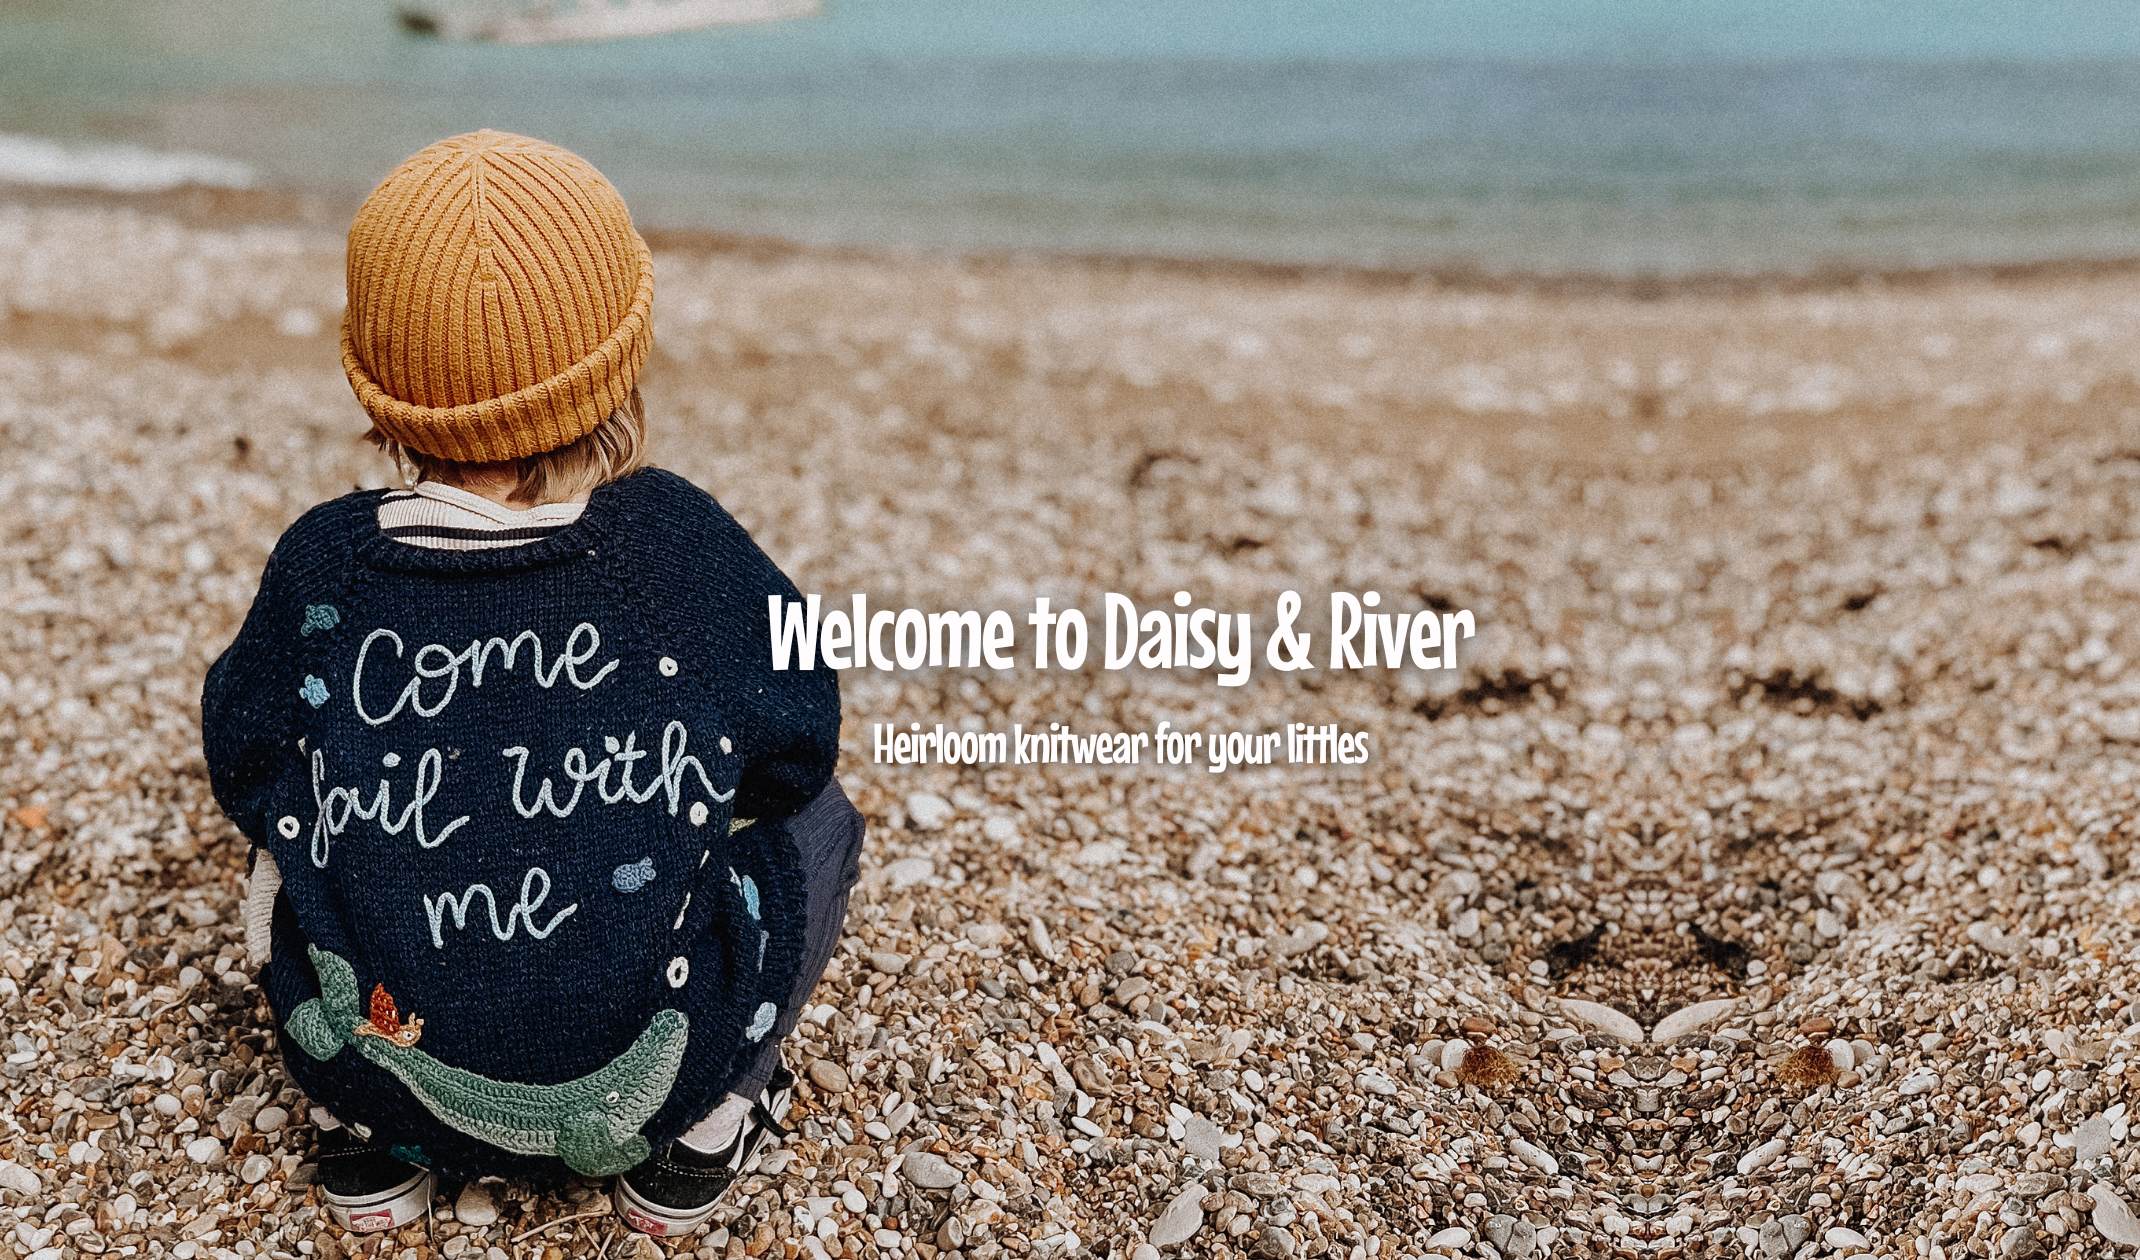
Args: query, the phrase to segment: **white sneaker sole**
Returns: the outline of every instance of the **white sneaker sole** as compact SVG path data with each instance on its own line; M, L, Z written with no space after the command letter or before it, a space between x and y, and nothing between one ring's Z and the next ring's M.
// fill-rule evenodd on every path
M700 1209L688 1212L655 1204L638 1195L624 1179L619 1178L614 1185L617 1214L634 1230L658 1238L672 1237L691 1232L710 1220L726 1197L725 1193Z
M427 1171L408 1183L376 1195L359 1198L345 1198L322 1191L322 1198L336 1222L352 1233L363 1234L377 1233L416 1223L428 1215L436 1183L435 1175Z

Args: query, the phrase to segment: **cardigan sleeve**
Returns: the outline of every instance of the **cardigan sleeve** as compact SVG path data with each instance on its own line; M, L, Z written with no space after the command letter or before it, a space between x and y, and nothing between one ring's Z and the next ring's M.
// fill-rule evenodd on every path
M740 744L747 754L733 810L737 818L782 819L810 805L831 777L839 753L840 705L837 672L829 669L773 671L770 660L767 598L800 599L797 589L713 497L676 475L651 468L633 476L648 483L633 498L629 531L647 563L641 569L655 624L673 627L683 638L719 704L740 726Z
M256 844L266 843L266 823L259 797L285 759L296 736L302 681L299 676L304 637L336 612L310 612L311 608L332 609L346 548L339 547L348 501L340 500L314 508L286 531L269 557L259 589L236 638L207 671L201 700L203 749L214 797L239 830Z

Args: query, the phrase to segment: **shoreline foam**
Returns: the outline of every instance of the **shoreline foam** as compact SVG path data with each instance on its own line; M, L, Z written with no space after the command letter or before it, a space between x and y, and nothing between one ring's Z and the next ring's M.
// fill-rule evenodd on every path
M682 255L734 255L757 259L815 256L879 261L924 260L988 265L1063 264L1108 271L1236 278L1277 283L1325 280L1381 287L1425 286L1449 291L1569 297L1615 297L1655 302L1684 296L1727 297L1820 293L1864 289L1923 289L1974 281L2021 284L2043 281L2090 280L2140 273L2140 254L1924 264L1826 263L1804 268L1760 271L1620 272L1579 270L1525 271L1456 263L1394 266L1078 250L974 249L813 241L702 228L641 224L641 232L655 250ZM336 230L361 198L239 184L182 183L141 191L0 180L0 206L113 208L171 217L195 227L296 224Z

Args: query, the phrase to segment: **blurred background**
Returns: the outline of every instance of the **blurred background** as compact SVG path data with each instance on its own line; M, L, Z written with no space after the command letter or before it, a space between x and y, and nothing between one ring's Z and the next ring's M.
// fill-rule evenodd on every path
M0 182L69 185L245 184L313 194L346 209L396 160L433 139L485 125L543 136L585 153L620 184L644 224L829 243L1086 252L1553 273L1683 274L2136 256L2140 250L2140 8L2120 0L1619 0L1361 0L1314 4L1267 0L832 0L813 18L596 44L521 46L433 41L405 33L389 0L9 0L0 6Z

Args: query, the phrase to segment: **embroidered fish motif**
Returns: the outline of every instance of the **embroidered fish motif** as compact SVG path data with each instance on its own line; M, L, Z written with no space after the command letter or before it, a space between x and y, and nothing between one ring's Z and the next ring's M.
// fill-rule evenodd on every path
M779 1010L775 1003L769 1001L761 1004L745 1033L747 1039L754 1042L762 1040L773 1026Z
M329 693L325 684L320 678L308 674L299 693L313 708L320 708L329 698Z
M636 862L617 866L613 871L612 882L614 888L621 893L634 893L656 878L656 872L650 856Z
M339 610L333 605L322 604L306 606L300 634L307 637L316 631L324 631L334 629L340 622Z
M315 1060L330 1060L348 1045L403 1083L428 1110L454 1129L518 1154L554 1155L586 1176L610 1176L635 1166L651 1153L648 1141L638 1131L665 1102L683 1061L690 1031L687 1016L674 1008L658 1011L635 1043L604 1067L574 1080L542 1086L495 1080L447 1065L423 1051L356 1034L359 997L352 967L341 957L313 945L309 951L322 994L299 1005L285 1025L291 1040ZM773 1017L760 1010L768 1031Z
M352 1030L353 1035L376 1037L404 1048L412 1047L420 1039L423 1021L413 1016L405 1022L400 1018L394 1000L382 984L376 984L369 1001L369 1020L356 1025Z

